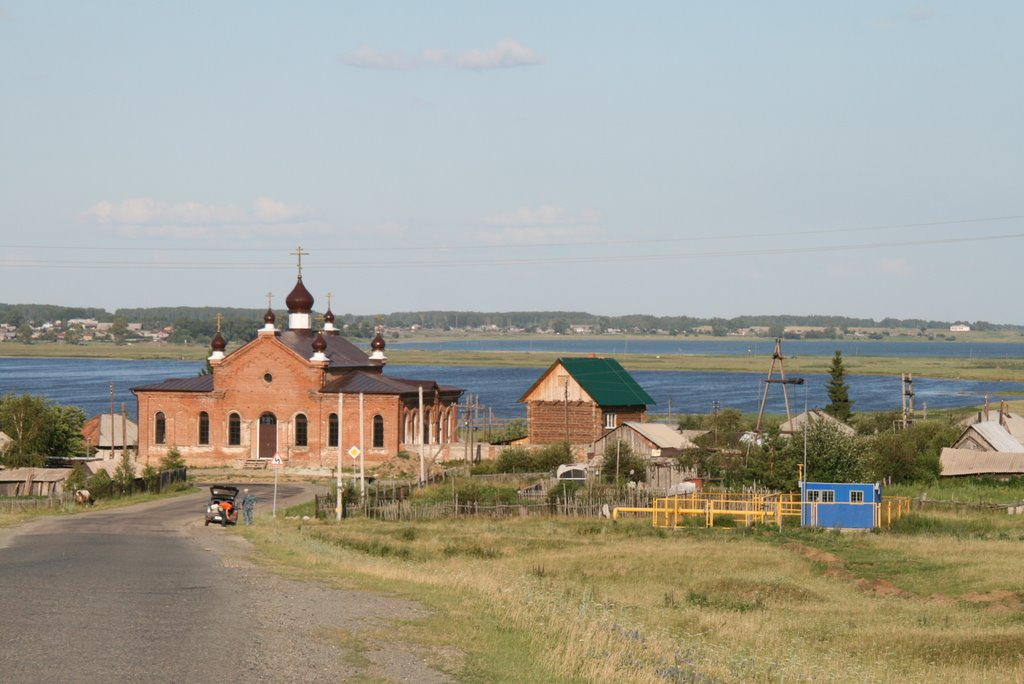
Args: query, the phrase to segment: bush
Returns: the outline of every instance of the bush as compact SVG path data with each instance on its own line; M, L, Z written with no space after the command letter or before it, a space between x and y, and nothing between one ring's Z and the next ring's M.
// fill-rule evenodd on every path
M549 504L554 504L560 501L575 499L577 491L583 487L583 483L578 481L560 481L553 486L547 493L547 500Z
M569 443L565 442L548 445L542 448L534 454L534 462L535 470L540 471L554 471L559 465L572 463L573 459Z
M183 468L187 466L184 460L176 446L174 445L160 461L160 470L165 471Z
M495 462L495 470L500 473L523 472L529 472L534 470L534 462L531 450L526 447L520 446L514 446L502 450Z
M626 482L646 482L647 476L647 463L643 458L635 454L631 446L625 442L619 441L606 444L603 454L603 460L601 474L602 481L607 483Z

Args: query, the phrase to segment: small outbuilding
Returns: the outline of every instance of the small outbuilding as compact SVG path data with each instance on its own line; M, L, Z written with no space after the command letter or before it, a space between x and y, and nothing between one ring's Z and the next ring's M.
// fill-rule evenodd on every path
M854 428L822 410L818 409L813 409L801 413L780 425L779 434L789 436L803 431L808 424L824 424L832 426L844 436L853 436L856 432Z
M69 468L43 468L23 467L17 468L0 470L0 496L16 497L21 496L57 496L62 494L65 481L73 470Z
M801 525L805 527L816 527L838 529L873 529L878 526L877 515L878 505L882 500L881 486L876 483L838 483L804 482L802 486L802 498Z

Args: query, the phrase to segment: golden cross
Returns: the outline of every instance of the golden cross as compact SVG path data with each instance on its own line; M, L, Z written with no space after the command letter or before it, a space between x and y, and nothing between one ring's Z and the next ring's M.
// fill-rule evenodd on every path
M301 279L302 271L302 266L301 259L303 255L309 255L309 252L303 251L302 247L298 246L295 252L291 252L292 255L296 255L298 259L298 275Z
M268 292L266 295L268 303L268 309L272 309L272 292Z
M221 331L221 325L222 319L223 317L221 313L217 313L215 317L217 322L217 332L220 333Z
M331 305L332 293L328 292L326 295L328 304L327 309L329 310L331 309Z
M381 314L377 314L375 317L376 325L376 333L380 333L382 330L382 326L385 317Z

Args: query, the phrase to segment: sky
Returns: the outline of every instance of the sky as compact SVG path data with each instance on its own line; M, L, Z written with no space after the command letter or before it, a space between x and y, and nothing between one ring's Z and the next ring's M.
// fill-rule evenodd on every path
M1016 276L1024 254L1024 87L1024 4L1016 2L528 2L193 2L0 0L0 302L103 307L186 306L265 307L269 291L278 309L295 282L297 247L302 247L303 279L322 312L329 292L335 314L432 310L516 311L548 310L728 317L752 314L819 314L1024 324Z

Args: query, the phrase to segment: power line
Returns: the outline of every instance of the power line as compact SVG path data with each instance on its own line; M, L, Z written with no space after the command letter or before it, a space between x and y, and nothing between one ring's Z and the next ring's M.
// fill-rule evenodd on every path
M1008 221L1024 219L1024 215L1001 216L945 220L937 221L851 227L780 231L764 233L753 232L683 236L664 238L646 238L547 242L528 242L516 244L474 244L464 243L440 245L435 244L337 247L316 247L317 253L344 252L387 252L408 251L425 252L480 250L503 250L527 248L569 248L718 241L763 238L794 237L922 228ZM112 246L74 246L47 244L0 245L0 249L98 251L125 252L148 252L215 253L280 253L280 247L165 247L116 245Z
M364 269L405 268L445 268L475 266L480 267L589 263L616 263L794 255L817 253L962 244L1021 239L1024 233L1009 233L992 235L883 242L853 243L846 244L772 248L669 253L626 254L583 256L503 258L467 261L455 259L447 260L430 259L406 260L321 262L305 266L310 270L333 268ZM9 257L1 263L8 268L38 268L68 269L85 268L167 270L290 270L293 266L275 262L162 262L128 263L120 261L39 260Z

